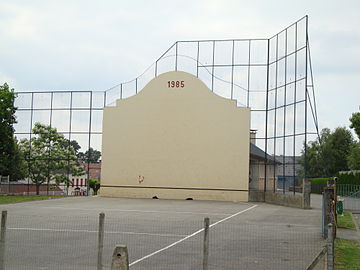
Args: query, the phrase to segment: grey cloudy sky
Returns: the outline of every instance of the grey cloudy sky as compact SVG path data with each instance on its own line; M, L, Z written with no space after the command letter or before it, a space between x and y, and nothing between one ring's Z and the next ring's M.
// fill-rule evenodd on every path
M360 1L284 1L199 0L163 1L110 1L68 0L36 1L0 0L0 83L8 82L17 91L50 90L60 89L73 90L105 90L121 82L131 80L140 74L177 40L252 38L268 38L305 15L309 15L309 33L320 127L347 126L351 112L359 111L360 97L359 81L360 77L360 28Z

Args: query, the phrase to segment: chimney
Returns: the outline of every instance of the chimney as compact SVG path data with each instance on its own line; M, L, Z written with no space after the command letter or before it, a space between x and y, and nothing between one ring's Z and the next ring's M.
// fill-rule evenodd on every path
M254 144L255 146L256 142L256 131L258 130L251 129L250 132L250 143Z

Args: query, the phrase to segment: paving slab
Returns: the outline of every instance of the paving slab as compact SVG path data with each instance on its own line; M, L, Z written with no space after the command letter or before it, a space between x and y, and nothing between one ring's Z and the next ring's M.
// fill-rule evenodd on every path
M356 222L358 226L356 227L360 228L360 213L352 213L353 216L355 221Z
M341 228L337 228L337 232L336 233L338 238L349 240L356 241L360 242L360 232L359 232L355 230Z

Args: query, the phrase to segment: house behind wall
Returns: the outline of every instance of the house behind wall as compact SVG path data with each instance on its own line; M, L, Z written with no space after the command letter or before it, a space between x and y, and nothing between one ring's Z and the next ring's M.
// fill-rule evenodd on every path
M280 162L264 152L263 150L256 145L256 131L251 129L250 134L250 158L249 181L249 190L255 190L264 191L265 186L265 167L266 169L266 190L273 190L277 185L277 177L276 172L279 166ZM267 161L267 165L265 165Z

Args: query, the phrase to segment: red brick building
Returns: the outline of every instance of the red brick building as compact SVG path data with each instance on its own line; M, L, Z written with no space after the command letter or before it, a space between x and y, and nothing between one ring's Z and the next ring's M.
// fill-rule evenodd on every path
M82 165L85 171L85 175L87 175L89 168L89 179L95 179L100 180L101 170L101 163L83 163Z

